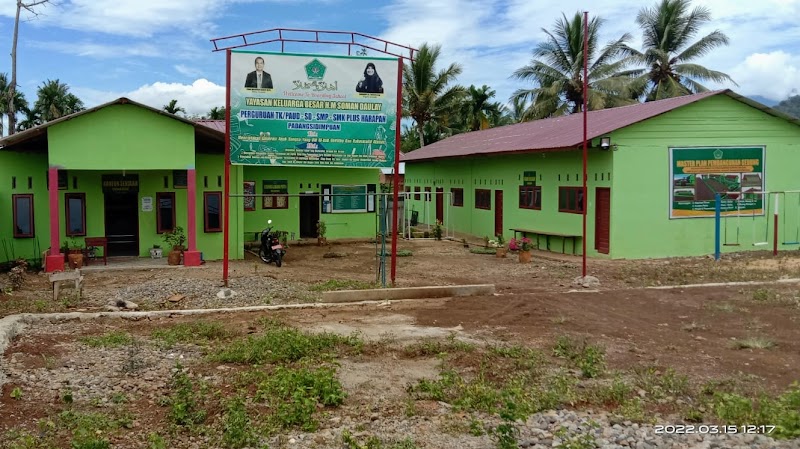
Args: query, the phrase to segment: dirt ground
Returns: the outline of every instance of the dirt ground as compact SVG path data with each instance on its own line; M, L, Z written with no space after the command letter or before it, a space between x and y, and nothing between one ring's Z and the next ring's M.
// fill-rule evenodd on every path
M247 329L258 316L271 315L304 329L346 333L358 331L367 338L409 342L429 337L444 338L451 333L467 341L517 344L549 352L559 335L586 339L605 348L609 370L631 371L641 367L672 368L698 384L709 380L736 379L753 391L779 392L800 379L800 299L797 283L772 281L800 278L800 252L773 257L768 253L728 256L718 263L707 257L640 261L588 260L588 274L597 277L601 285L587 290L572 283L581 273L581 258L535 251L532 264L520 264L512 253L506 258L470 253L460 242L402 241L399 248L413 252L413 256L398 258L397 286L496 284L495 296L406 301L346 307L229 314L212 318L232 329ZM353 243L324 247L297 245L290 247L283 267L267 266L252 258L231 262L231 280L250 275L312 285L333 279L375 282L377 269L374 243ZM84 336L119 329L144 337L153 330L188 318L172 318L131 322L110 320L57 327L50 334L32 333L18 338L5 350L4 359L40 373L50 366L63 367L80 358L77 340ZM353 391L368 389L400 397L407 383L437 376L436 359L422 358L398 365L378 353L343 361L340 371L344 386ZM87 288L97 297L110 296L119 288L156 277L180 277L184 279L221 279L221 262L210 262L200 269L121 271L98 272L87 276ZM3 386L0 415L13 418L0 420L0 434L18 426L34 427L34 421L59 409L47 391L25 393L27 398L40 397L41 402L11 398L13 388L33 389L37 382L16 378ZM25 288L11 296L0 296L1 314L36 311L31 302L48 298L49 291L45 276L30 275ZM41 311L100 310L103 304L87 300L66 306L50 305ZM747 281L770 281L766 284L704 287L648 288L658 286ZM736 349L736 342L756 337L772 342L770 349ZM143 416L161 414L151 401L131 404ZM191 300L182 308L191 308Z

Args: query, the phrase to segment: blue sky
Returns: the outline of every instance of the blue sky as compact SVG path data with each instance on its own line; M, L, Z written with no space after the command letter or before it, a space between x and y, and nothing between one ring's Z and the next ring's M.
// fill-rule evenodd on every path
M540 28L550 28L563 11L567 16L588 8L591 16L599 15L607 20L602 41L610 41L629 31L634 37L632 45L639 48L640 34L634 22L637 9L630 0L399 0L381 1L315 0L58 0L56 4L38 8L40 16L22 21L19 34L17 75L20 88L30 101L35 99L36 88L47 79L60 79L89 107L123 96L160 108L174 98L191 114L205 114L211 107L224 105L225 62L224 52L212 52L211 38L275 28L300 28L359 32L416 47L425 42L442 44L441 67L454 61L464 65L459 84L487 84L497 91L496 99L505 102L517 87L530 87L509 77L514 70L530 62L532 48L545 37ZM718 28L729 36L732 45L705 56L698 62L731 75L738 85L710 85L714 88L729 87L742 94L762 97L776 103L800 88L800 26L796 20L800 13L800 0L695 0L692 4L710 7L714 21L701 31L703 35ZM0 4L0 39L3 47L0 72L10 73L10 52L15 1L3 0ZM346 55L346 47L287 44L287 51ZM248 50L280 51L277 45L248 47ZM650 0L638 5L652 6L657 0Z

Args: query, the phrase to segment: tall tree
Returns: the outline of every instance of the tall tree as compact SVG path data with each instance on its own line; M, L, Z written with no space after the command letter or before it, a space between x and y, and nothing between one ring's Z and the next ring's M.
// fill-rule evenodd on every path
M426 42L420 48L414 61L404 66L403 75L403 115L412 118L415 122L421 147L425 145L425 126L430 122L435 122L441 125L446 125L449 116L453 114L458 101L463 94L463 88L459 86L447 87L461 73L462 69L460 65L455 63L451 64L446 68L437 72L435 67L440 54L441 46L437 45L429 46Z
M3 124L4 120L3 117L8 111L8 105L5 100L7 98L9 87L8 77L6 73L0 73L0 98L4 99L0 102L0 137L2 137L4 133L3 128ZM14 100L13 102L15 113L19 111L24 111L28 109L28 104L23 93L15 90L14 95Z
M636 22L643 31L643 52L628 48L634 61L645 68L628 71L626 74L634 77L631 87L635 95L642 95L649 101L701 92L708 90L700 81L729 82L736 84L728 75L691 62L721 46L728 45L729 39L723 32L716 30L693 42L700 28L711 20L711 14L708 8L699 6L690 11L690 0L662 0L651 8L642 8L637 15Z
M583 90L584 34L583 13L578 12L569 20L565 14L555 23L552 31L543 29L548 39L534 47L532 63L517 69L512 76L523 81L532 81L535 86L529 89L518 89L511 97L512 102L518 99L533 101L522 118L529 120L580 112L583 106ZM604 20L598 17L589 19L588 30L588 74L589 94L587 101L590 111L632 103L633 101L624 97L625 83L630 79L615 75L628 64L625 57L626 42L632 38L629 34L623 34L620 38L609 43L598 52L598 35Z
M6 112L8 119L8 131L10 136L15 132L16 124L16 74L17 48L19 24L21 10L24 9L35 16L39 16L34 7L51 2L48 0L39 0L31 1L26 3L21 0L16 0L16 12L12 42L11 59L12 70L11 71L11 79L8 85L5 98L6 108Z
M184 108L180 107L177 106L177 101L179 100L173 99L168 103L169 104L163 106L162 109L167 112L172 114L176 114L180 112L186 112Z
M225 112L225 107L213 107L209 112L208 114L208 118L212 120L224 120L226 111Z
M472 84L465 92L459 111L462 119L465 130L474 131L488 128L493 124L497 123L502 114L502 107L499 103L489 101L494 97L496 92L487 85L478 88Z
M47 79L37 90L37 99L34 105L34 109L43 123L83 110L84 108L83 102L70 92L67 84L60 82L58 79L52 80Z

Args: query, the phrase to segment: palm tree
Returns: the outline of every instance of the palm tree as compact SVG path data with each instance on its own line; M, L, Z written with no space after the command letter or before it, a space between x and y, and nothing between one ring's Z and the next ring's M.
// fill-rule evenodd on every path
M209 112L208 114L208 118L212 120L224 120L226 111L225 112L225 107L213 107Z
M530 105L525 97L516 97L511 99L511 108L505 107L505 113L509 119L510 123L520 123L524 121L523 118L526 111L530 108Z
M33 108L40 118L42 122L46 122L83 110L84 106L81 100L69 92L68 84L62 83L58 80L47 80L37 89L37 99Z
M8 102L4 99L8 98L9 88L10 86L8 81L8 77L6 73L0 73L0 137L4 136L4 115L8 113ZM23 93L15 89L14 94L14 100L13 104L15 113L17 112L21 112L28 109L28 104ZM13 134L13 130L9 130L9 135ZM13 126L10 122L8 126Z
M529 89L518 89L511 97L512 103L518 99L532 102L523 118L529 120L580 112L583 104L583 64L584 58L583 47L584 35L583 13L577 12L570 21L565 15L555 23L552 31L543 29L548 39L535 47L531 63L518 69L513 73L513 77L525 81L532 81L536 86ZM616 40L609 43L598 53L598 34L604 20L598 17L590 19L588 26L588 73L589 95L587 101L590 111L634 102L624 96L626 83L629 79L616 74L627 65L625 57L625 42L632 38L626 33Z
M403 115L411 118L415 121L420 142L420 147L425 146L425 127L430 122L434 122L442 126L447 126L448 118L454 111L463 92L463 88L459 86L448 87L449 83L455 80L462 70L459 64L454 63L436 73L435 66L440 55L441 45L430 46L426 43L421 46L414 61L409 65L404 65L403 76Z
M737 85L727 74L690 62L721 46L728 45L729 39L723 32L716 30L694 42L692 40L702 26L712 19L709 9L698 6L689 12L690 0L662 0L652 8L645 7L639 11L636 21L643 31L643 53L628 48L634 60L645 68L630 71L625 74L635 77L631 85L634 93L638 95L644 95L648 101L690 94L709 90L697 80L708 80L719 83L728 81Z
M177 106L177 101L179 100L173 99L168 103L169 104L163 106L162 109L167 112L171 114L176 114L180 112L186 112L184 108L180 107Z
M23 131L27 129L32 128L39 125L43 123L43 122L38 112L35 108L31 109L26 106L24 108L20 108L18 112L22 112L25 116L25 118L17 123L16 128L17 131Z
M466 94L462 101L459 112L463 121L464 128L469 131L473 131L490 128L490 125L498 123L502 114L502 105L496 102L488 101L495 96L496 91L484 84L480 89L472 85L466 90Z

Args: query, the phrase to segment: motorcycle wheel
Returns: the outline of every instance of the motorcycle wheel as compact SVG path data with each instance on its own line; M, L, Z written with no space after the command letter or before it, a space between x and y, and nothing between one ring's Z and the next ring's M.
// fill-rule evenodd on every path
M271 258L269 257L268 252L263 249L265 248L260 248L259 252L259 256L263 263L269 263L271 262Z
M281 267L282 263L282 256L280 252L277 252L276 256L275 254L275 262L277 267Z

